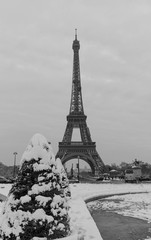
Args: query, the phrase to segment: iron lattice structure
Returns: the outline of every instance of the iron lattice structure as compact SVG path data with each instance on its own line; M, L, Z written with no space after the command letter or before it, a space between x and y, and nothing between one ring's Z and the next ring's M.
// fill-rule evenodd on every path
M69 160L78 158L82 159L88 163L91 168L93 173L96 175L103 172L104 166L104 164L97 151L96 150L96 143L92 141L89 129L86 122L87 117L84 113L83 103L82 98L81 84L80 71L80 67L79 54L80 44L78 40L77 39L77 32L75 35L75 39L73 42L72 48L74 53L73 58L73 71L72 86L71 99L69 115L67 117L67 124L66 128L62 142L59 142L59 149L56 155L56 158L59 157L64 165ZM81 141L72 141L72 136L74 127L75 128L79 128L81 137Z

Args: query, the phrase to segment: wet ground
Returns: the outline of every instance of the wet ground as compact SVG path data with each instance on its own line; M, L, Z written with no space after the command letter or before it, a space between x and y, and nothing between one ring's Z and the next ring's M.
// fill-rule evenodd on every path
M131 217L122 216L122 215L112 212L108 212L104 210L95 210L91 213L93 218L96 223L99 230L103 239L104 240L142 240L148 238L146 237L151 237L151 223L147 223L147 221L142 220Z

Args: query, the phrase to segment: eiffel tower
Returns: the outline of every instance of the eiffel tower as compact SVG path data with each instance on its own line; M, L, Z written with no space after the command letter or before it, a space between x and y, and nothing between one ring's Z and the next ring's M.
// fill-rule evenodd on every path
M56 157L60 158L63 164L72 159L76 159L79 158L87 162L91 168L93 174L98 175L103 172L104 166L104 164L97 151L96 150L96 143L92 141L89 129L86 122L87 117L84 113L83 103L82 98L81 84L80 71L79 54L80 44L78 40L77 39L77 30L75 30L75 39L73 42L72 48L74 53L73 60L73 69L72 88L70 108L69 114L67 117L67 124L66 128L62 142L59 142L59 149L56 155ZM79 128L81 137L81 141L72 141L73 129L76 129L74 128Z

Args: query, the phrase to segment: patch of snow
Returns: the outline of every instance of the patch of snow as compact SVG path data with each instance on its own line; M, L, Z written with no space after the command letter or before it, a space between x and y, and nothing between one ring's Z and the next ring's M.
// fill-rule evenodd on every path
M41 204L39 205L41 205L45 206L47 202L51 200L51 197L47 197L39 195L34 198Z
M71 229L73 233L78 233L78 239L91 240L91 239L96 240L102 240L102 238L96 225L93 219L92 218L90 213L87 208L85 203L82 198L78 197L80 198L76 198L76 200L71 199L70 203L71 209L70 207L71 225Z
M26 161L30 161L32 158L37 160L40 159L41 159L41 164L45 164L44 165L48 163L48 166L51 158L54 162L55 160L55 158L52 149L51 144L49 144L45 137L38 133L34 135L30 141L24 153L23 154L21 159L20 166Z
M32 214L30 215L32 215L32 219L39 220L43 220L44 222L45 219L49 221L47 222L51 222L55 219L51 216L50 215L46 215L45 211L41 208L42 209L38 209Z
M26 203L30 201L31 201L31 197L27 195L22 197L21 196L20 200L22 204Z
M33 185L31 190L28 191L29 196L30 195L35 194L35 195L41 193L41 192L50 191L52 188L52 183L51 182L47 184L38 185L40 184L35 184Z
M7 196L12 186L12 184L0 184L0 193L4 195L5 196Z

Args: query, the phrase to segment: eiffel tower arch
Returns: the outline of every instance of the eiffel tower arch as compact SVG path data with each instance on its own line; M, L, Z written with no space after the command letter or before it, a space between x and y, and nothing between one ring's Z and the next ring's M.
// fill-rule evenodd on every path
M96 143L92 141L90 131L87 125L86 121L87 117L84 113L83 103L82 98L81 81L80 74L80 69L79 54L80 44L78 40L77 39L77 30L75 33L75 39L72 46L73 52L73 68L72 85L71 100L69 114L67 117L67 124L65 132L63 138L62 142L59 142L59 147L58 151L56 155L56 158L60 158L63 164L72 159L75 159L79 157L81 159L88 163L93 173L96 175L103 172L104 168L104 164L101 158L96 150ZM73 129L78 128L80 131L81 141L72 141Z

